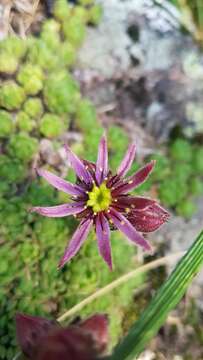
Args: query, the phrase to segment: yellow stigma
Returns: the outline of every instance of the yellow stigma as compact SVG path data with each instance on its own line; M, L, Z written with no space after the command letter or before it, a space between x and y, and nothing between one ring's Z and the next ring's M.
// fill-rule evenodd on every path
M94 213L99 213L97 212L108 210L109 207L111 203L111 194L110 190L106 187L106 183L104 181L99 187L95 185L94 185L92 189L88 194L89 199L87 202L87 206L92 207L92 209Z

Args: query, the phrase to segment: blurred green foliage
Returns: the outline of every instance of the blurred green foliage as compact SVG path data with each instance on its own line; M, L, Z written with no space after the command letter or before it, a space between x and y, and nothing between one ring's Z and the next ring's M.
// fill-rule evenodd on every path
M153 184L157 186L158 196L161 202L167 206L176 210L178 214L186 218L190 218L195 212L196 208L194 200L194 196L203 195L203 183L202 179L203 175L203 149L202 145L194 144L182 138L177 138L171 142L167 155L155 155L151 158L158 160L154 171L151 178Z
M182 15L181 20L183 27L190 32L195 39L196 40L201 44L202 47L203 43L203 7L202 0L169 0L171 3L178 7Z

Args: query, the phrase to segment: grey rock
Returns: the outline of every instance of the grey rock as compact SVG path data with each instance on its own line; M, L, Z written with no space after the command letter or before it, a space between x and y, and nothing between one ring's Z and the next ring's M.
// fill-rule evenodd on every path
M80 52L78 61L80 69L88 69L88 76L90 80L88 84L88 93L96 105L102 106L108 104L104 95L106 85L107 93L109 93L110 83L114 85L114 91L109 98L109 102L116 102L114 114L117 118L132 119L141 126L160 143L168 140L171 130L174 126L179 125L183 130L186 136L190 137L203 132L203 118L201 109L203 101L203 56L198 47L190 36L182 33L180 29L181 23L181 16L177 9L167 1L161 0L99 0L104 9L103 20L98 28L90 28L87 39ZM91 70L93 79L97 78L100 91L95 91L95 81L93 81L93 91L91 91Z

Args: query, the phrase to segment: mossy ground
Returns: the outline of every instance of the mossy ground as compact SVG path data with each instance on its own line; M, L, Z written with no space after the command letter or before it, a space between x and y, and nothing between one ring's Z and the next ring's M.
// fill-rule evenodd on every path
M61 271L57 271L57 265L67 243L76 226L74 219L50 219L30 214L28 210L32 205L51 205L60 203L63 194L56 192L42 180L33 177L32 170L34 160L40 157L39 144L42 139L51 139L56 149L62 146L62 135L72 127L83 134L83 141L80 146L76 143L72 146L78 154L90 160L95 160L98 143L103 130L98 123L95 109L89 100L82 98L79 85L71 74L72 67L75 61L78 47L83 41L87 22L96 23L99 19L98 15L100 10L93 2L71 8L66 1L59 0L56 4L54 11L56 18L45 21L42 27L41 35L37 38L29 37L25 40L14 37L8 38L0 44L4 62L0 62L0 71L5 76L0 91L0 136L2 143L2 151L0 155L0 253L1 260L0 265L1 286L0 291L0 336L1 340L0 351L0 358L10 360L16 352L15 329L14 318L17 311L57 318L67 309L124 273L136 266L135 248L128 245L123 237L116 232L112 232L112 245L114 257L115 271L111 273L98 255L95 236L92 234L76 258ZM122 333L122 321L126 307L132 300L132 291L142 279L141 277L89 305L80 312L79 316L85 316L93 312L103 311L109 314L112 342L114 343ZM109 129L113 141L110 145L112 154L111 161L115 163L119 161L127 146L128 139L121 129L115 126ZM71 17L71 25L67 28L66 23ZM12 56L12 64L6 65ZM70 171L66 177L72 176ZM56 172L56 168L49 169ZM41 158L40 165L44 164ZM115 150L119 145L119 151Z
M95 237L92 233L76 258L61 271L57 271L57 265L67 243L76 226L75 219L49 219L28 213L30 206L59 204L65 195L55 191L42 180L33 177L32 168L36 159L40 158L40 165L48 166L40 157L39 144L42 139L51 139L56 149L62 146L63 134L73 129L82 134L83 142L72 144L73 148L79 155L92 161L96 160L98 142L103 131L97 120L96 110L89 100L82 97L79 85L72 75L72 70L75 63L78 48L84 39L87 23L97 24L101 13L101 8L95 5L92 0L81 0L81 5L71 8L65 0L57 0L54 11L54 19L45 20L39 37L29 37L25 40L15 37L8 38L0 43L1 56L0 71L4 79L0 91L0 138L2 144L0 158L0 275L1 280L0 295L0 359L11 360L16 350L14 317L17 311L50 317L56 317L95 291L137 266L134 247L130 246L118 232L112 232L112 250L114 257L115 271L111 273L98 254ZM193 196L203 193L201 177L203 169L203 160L202 147L188 142L183 139L179 139L171 144L167 155L154 155L157 160L157 167L150 181L139 188L137 193L142 194L149 192L151 185L156 186L157 194L163 204L174 209L183 216L190 217L194 210ZM110 315L111 345L114 344L134 319L132 312L138 313L138 307L142 308L141 299L136 308L133 299L133 290L146 280L141 276L137 281L133 280L92 303L81 311L79 315L84 316L94 312L103 311ZM127 134L119 127L113 124L108 130L110 161L111 167L115 170L127 148L129 140ZM74 175L70 170L65 177L74 181ZM50 170L60 173L60 169L49 166ZM67 22L71 17L71 22L67 27ZM139 165L134 163L133 170Z

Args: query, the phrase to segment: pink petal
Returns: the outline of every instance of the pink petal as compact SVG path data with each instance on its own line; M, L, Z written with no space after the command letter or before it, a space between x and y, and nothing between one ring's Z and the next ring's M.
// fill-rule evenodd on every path
M115 196L117 195L126 193L132 190L140 185L147 179L153 168L155 164L155 161L153 160L139 170L132 176L125 181L124 182L122 185L120 185L114 189L112 193L114 197Z
M66 152L67 152L70 163L75 172L80 180L84 181L87 184L92 183L92 179L91 175L87 169L84 164L71 150L66 144L65 146Z
M98 150L98 156L96 166L96 179L99 186L103 181L104 181L107 176L108 172L108 156L107 141L105 136L101 136L103 137L101 138Z
M134 211L135 210L143 210L156 203L156 201L155 200L143 197L135 197L127 195L119 195L116 199L117 201L114 206L115 207L118 209L125 211L126 209Z
M70 242L65 250L64 254L59 264L59 268L62 268L66 262L67 262L76 255L86 238L87 237L92 225L92 219L88 219L86 220L81 222L73 235L72 240L71 238Z
M53 186L57 189L62 191L71 195L78 196L85 195L84 190L77 185L72 184L65 180L46 170L38 169L37 171L38 175L43 177L46 180Z
M133 211L127 215L129 220L136 229L138 231L147 233L148 232L152 232L156 230L169 219L169 213L164 209L156 203L149 207L145 210L141 211Z
M109 340L108 327L108 319L106 315L104 314L96 314L92 316L83 321L78 325L81 329L85 330L86 333L91 335L94 340L95 346L99 353L103 352L106 348L108 344Z
M29 357L34 358L34 354L38 351L38 346L49 331L60 326L57 323L46 319L41 317L36 317L28 315L18 313L16 316L16 330L17 340L21 348L23 353Z
M131 144L128 149L125 156L117 170L117 174L121 177L125 176L130 169L134 160L136 151L136 147L135 144Z
M48 207L35 207L31 208L31 212L36 212L44 216L51 217L63 217L80 213L81 212L84 210L84 202L79 202L81 203L77 203L65 204L56 206Z
M146 250L150 251L151 250L151 246L150 245L144 237L140 234L137 231L133 226L122 214L111 208L110 212L108 215L109 217L113 222L116 227L127 236L127 238L133 242L134 243L140 246Z
M104 213L99 213L96 218L96 224L95 222L96 229L96 233L98 242L98 246L100 254L111 270L112 270L112 260L111 255L110 236L110 230L109 226L108 221L103 214Z

